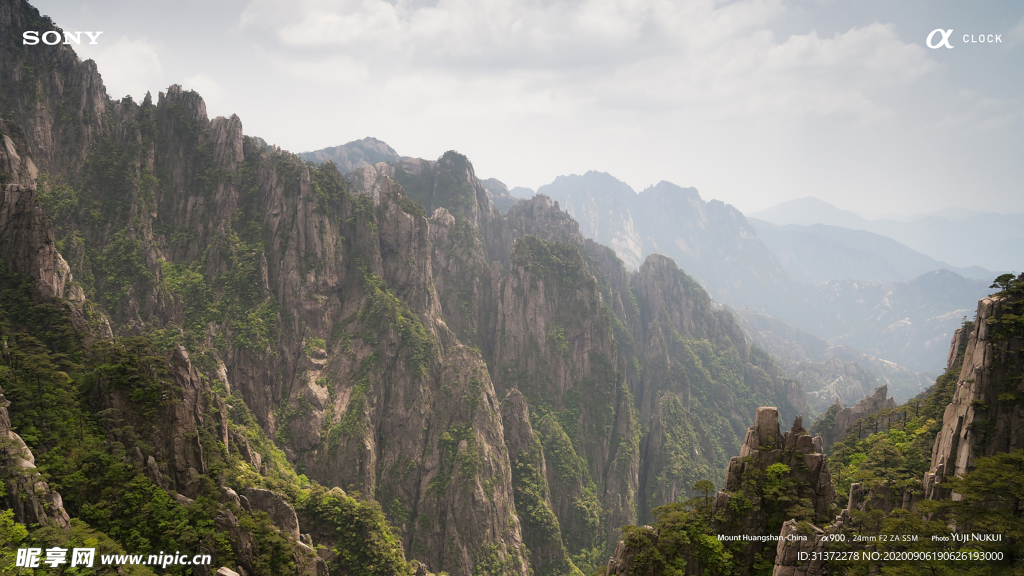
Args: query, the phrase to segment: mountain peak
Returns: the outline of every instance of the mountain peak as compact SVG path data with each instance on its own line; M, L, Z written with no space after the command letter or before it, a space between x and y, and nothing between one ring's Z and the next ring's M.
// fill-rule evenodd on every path
M390 146L377 138L366 137L360 140L353 140L343 145L325 148L309 152L298 153L298 156L304 160L320 164L329 161L335 162L342 173L349 173L362 166L370 165L382 162L392 162L400 160L401 156Z
M805 197L784 202L760 211L747 214L747 216L755 218L779 225L796 224L802 225L823 224L858 229L863 229L867 221L860 216L850 211L841 209L829 203L814 197Z
M640 194L649 194L660 195L667 194L680 195L692 200L702 200L696 188L690 187L685 188L661 179L658 183L643 190Z

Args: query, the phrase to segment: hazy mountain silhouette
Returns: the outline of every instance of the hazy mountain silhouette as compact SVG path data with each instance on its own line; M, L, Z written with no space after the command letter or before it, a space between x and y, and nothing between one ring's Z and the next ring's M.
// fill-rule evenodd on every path
M967 209L967 217L958 217L947 210L939 211L910 222L889 219L869 220L849 211L840 209L819 199L810 197L789 201L746 215L778 225L805 225L822 224L872 232L891 238L934 259L961 267L979 266L985 269L999 271L1018 270L1023 267L1021 255L1024 251L1024 215L1016 214L979 213Z
M907 281L929 271L946 269L966 277L989 280L995 277L995 273L977 266L966 268L955 267L916 251L888 237L871 232L821 224L806 226L791 224L780 226L753 218L747 219L757 231L758 236L780 260L787 271L799 281L816 284L831 280L894 281Z

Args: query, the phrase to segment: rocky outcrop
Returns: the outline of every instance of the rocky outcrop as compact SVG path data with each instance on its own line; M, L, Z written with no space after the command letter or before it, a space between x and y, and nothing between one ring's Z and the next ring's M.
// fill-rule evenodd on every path
M822 453L821 437L812 437L803 430L800 417L795 420L790 431L782 435L778 425L779 411L774 407L759 407L755 415L754 425L749 428L739 457L731 459L726 477L725 489L716 496L713 506L713 514L722 513L724 520L717 524L718 533L757 536L768 536L768 517L778 511L775 503L743 490L744 479L751 473L764 472L777 463L784 465L797 491L797 497L808 501L808 520L822 524L833 518L836 495L827 463L827 456ZM729 511L730 500L741 497L747 499L752 505L752 510L741 518ZM747 567L751 566L757 554L765 552L765 543L756 541L745 544L744 553Z
M962 364L952 400L944 411L942 429L938 434L932 451L930 467L923 480L924 497L928 499L959 498L943 486L943 479L965 474L973 469L973 460L978 457L1017 450L1024 447L1024 389L1019 375L1024 371L1024 355L1019 353L1024 346L1024 334L1014 320L1021 311L1020 296L1003 293L979 300L975 322L968 330L958 331L951 344L950 357L954 363L959 357L963 338L967 340L962 353Z
M822 574L825 563L823 555L813 553L826 551L826 547L822 541L823 530L812 525L807 528L807 533L801 535L798 531L798 521L791 519L785 522L779 535L779 539L776 549L776 558L772 576L816 576ZM806 562L800 560L802 552L812 559Z
M761 407L756 410L754 424L748 430L743 444L740 450L740 458L744 458L756 452L765 451L773 451L781 448L784 442L779 430L778 411L776 407ZM725 485L729 488L730 482ZM734 486L739 484L733 481ZM730 478L734 477L730 474Z
M951 370L961 365L963 361L967 346L970 340L970 336L972 332L973 322L956 329L950 343L950 347L947 358L946 370Z
M493 223L489 235L491 248L488 257L504 266L507 266L515 241L523 236L532 235L549 242L556 242L569 244L582 248L585 242L583 235L579 232L579 226L569 215L560 209L558 203L543 195L536 195L528 200L515 204L508 212L502 221Z
M297 541L300 537L298 519L294 509L283 494L260 488L247 488L244 493L248 503L253 510L265 512L276 525L280 527L282 531L290 535Z
M372 195L377 203L377 195L374 191L382 178L387 177L399 183L409 197L431 214L438 208L444 208L450 213L466 219L473 227L485 233L485 240L493 218L492 209L487 193L475 174L473 167L465 156L450 150L435 162L416 158L403 158L396 162L375 164L361 167L352 172L350 177L357 190Z
M215 411L226 416L227 410L222 401L212 393L207 383L189 360L189 353L180 345L167 352L166 359L171 387L163 393L177 396L177 402L163 410L155 411L140 410L129 392L102 378L97 381L92 391L97 404L107 407L109 416L105 421L109 434L129 445L134 443L122 435L127 433L144 434L145 444L154 448L151 453L140 453L147 474L154 483L165 489L177 492L190 498L196 498L200 492L198 476L208 472L208 462L199 439L201 428L207 428L215 432L226 451L227 420L209 418ZM110 354L127 353L113 349Z
M711 525L705 538L721 537L719 547L725 544L732 555L732 570L742 573L753 573L755 562L767 560L775 562L775 574L781 576L820 574L821 562L810 565L798 557L801 551L823 550L827 545L823 537L843 528L849 522L850 514L845 510L827 530L819 529L807 521L824 522L830 520L834 509L835 494L827 464L827 458L821 451L821 437L810 437L803 429L801 419L796 418L790 431L782 434L778 426L779 413L776 407L758 407L753 425L749 427L739 456L731 459L724 490L718 493L707 518ZM695 541L692 535L686 536L681 508L670 509L666 517L659 517L656 526L630 526L623 529L623 540L619 542L606 568L607 574L642 576L655 576L669 565L676 567L684 560L684 574L696 576L707 571L709 549L707 540ZM787 492L786 500L806 502L802 522L792 519L782 524L780 538L776 543L775 534L769 532L769 522L795 509L782 509L778 489ZM660 546L661 539L668 539L669 546ZM690 513L704 515L699 510Z
M774 407L759 407L756 413L754 425L749 428L739 456L731 459L726 478L725 490L716 501L716 509L720 508L719 500L722 494L738 491L744 471L751 467L763 470L776 463L785 464L791 471L798 486L810 496L814 517L820 521L828 520L835 500L835 493L827 463L827 456L822 453L821 439L807 434L802 427L800 418L796 419L791 430L782 435L778 423L778 409Z
M800 523L793 519L787 520L782 526L776 548L775 561L772 576L820 576L833 573L828 565L826 552L835 551L834 542L830 538L834 535L849 531L854 526L848 510L843 510L828 527L823 529L808 523ZM849 549L860 552L866 546L861 542L850 542Z
M606 570L607 576L632 576L638 574L637 564L644 562L642 556L639 563L637 557L642 555L645 548L657 546L659 535L656 529L649 526L644 526L636 532L630 542L624 540L617 543L614 554L609 560Z
M841 438L850 425L858 420L888 410L892 410L898 406L892 397L887 397L888 387L884 385L877 388L872 395L862 399L853 406L840 410L836 416L835 432L834 437Z
M11 423L7 407L11 404L0 391L0 479L3 483L3 497L0 501L5 508L14 510L15 521L28 525L35 524L42 526L54 524L66 530L70 530L70 519L63 506L63 501L59 493L51 489L36 469L34 455L19 435L11 429Z

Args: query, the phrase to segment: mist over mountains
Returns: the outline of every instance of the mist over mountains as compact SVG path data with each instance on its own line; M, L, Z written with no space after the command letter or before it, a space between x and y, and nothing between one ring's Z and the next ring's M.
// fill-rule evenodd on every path
M940 261L959 267L977 266L988 270L1001 271L1021 269L1021 255L1024 251L1024 215L1018 214L980 213L975 210L958 210L954 209L939 211L908 222L890 219L868 220L852 212L840 209L816 198L810 197L785 202L747 216L782 226L792 224L804 226L825 225L872 232L895 240L914 250Z
M944 269L965 277L985 280L997 276L994 272L975 266L965 268L955 267L916 251L886 236L866 231L821 224L804 226L795 224L779 225L748 217L748 221L755 229L759 237L781 261L787 272L800 282L818 284L832 280L889 281L907 281L927 272Z
M775 362L791 377L801 382L807 394L808 406L816 413L821 414L837 399L845 406L850 406L873 392L877 387L885 385L893 397L904 401L915 396L930 385L934 377L923 372L917 372L897 363L861 352L850 346L833 344L782 321L746 308L732 309L744 331L751 341L771 354Z

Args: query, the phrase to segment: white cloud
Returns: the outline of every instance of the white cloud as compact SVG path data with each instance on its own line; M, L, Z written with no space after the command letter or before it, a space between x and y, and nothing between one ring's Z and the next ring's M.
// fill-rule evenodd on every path
M941 129L954 128L970 133L983 133L997 131L1016 130L1016 124L1024 118L1024 111L1020 107L1020 103L1013 100L989 97L976 90L968 89L961 89L958 94L959 105L955 113L949 114L937 123L937 127Z
M209 111L212 105L218 105L224 100L225 94L224 90L218 81L206 74L202 73L185 78L182 85L185 90L193 90L202 95Z
M1007 49L1011 48L1023 41L1024 41L1024 18L1022 18L1015 26L1005 33L1006 38L1005 43L1006 50Z
M286 5L270 0L255 0L245 9L239 27L253 38L273 38L281 66L295 76L340 85L363 82L363 89L379 88L408 76L419 78L420 99L455 98L459 116L475 108L488 115L516 109L518 100L537 100L539 87L543 100L562 99L572 106L583 105L599 110L642 109L708 115L774 115L787 118L825 116L865 120L887 117L885 107L873 101L873 92L914 81L935 66L920 46L902 43L893 27L876 23L823 39L815 31L778 40L768 26L786 11L780 2L772 0L674 2L661 0L529 0L517 3L494 0L441 0L429 7L403 0L304 0ZM507 92L496 94L486 86L500 82Z
M96 61L108 94L117 100L128 94L140 102L148 90L155 86L162 86L162 68L157 46L145 38L133 39L123 36L114 40L100 36L96 45L85 44L73 47L81 59L92 59Z

